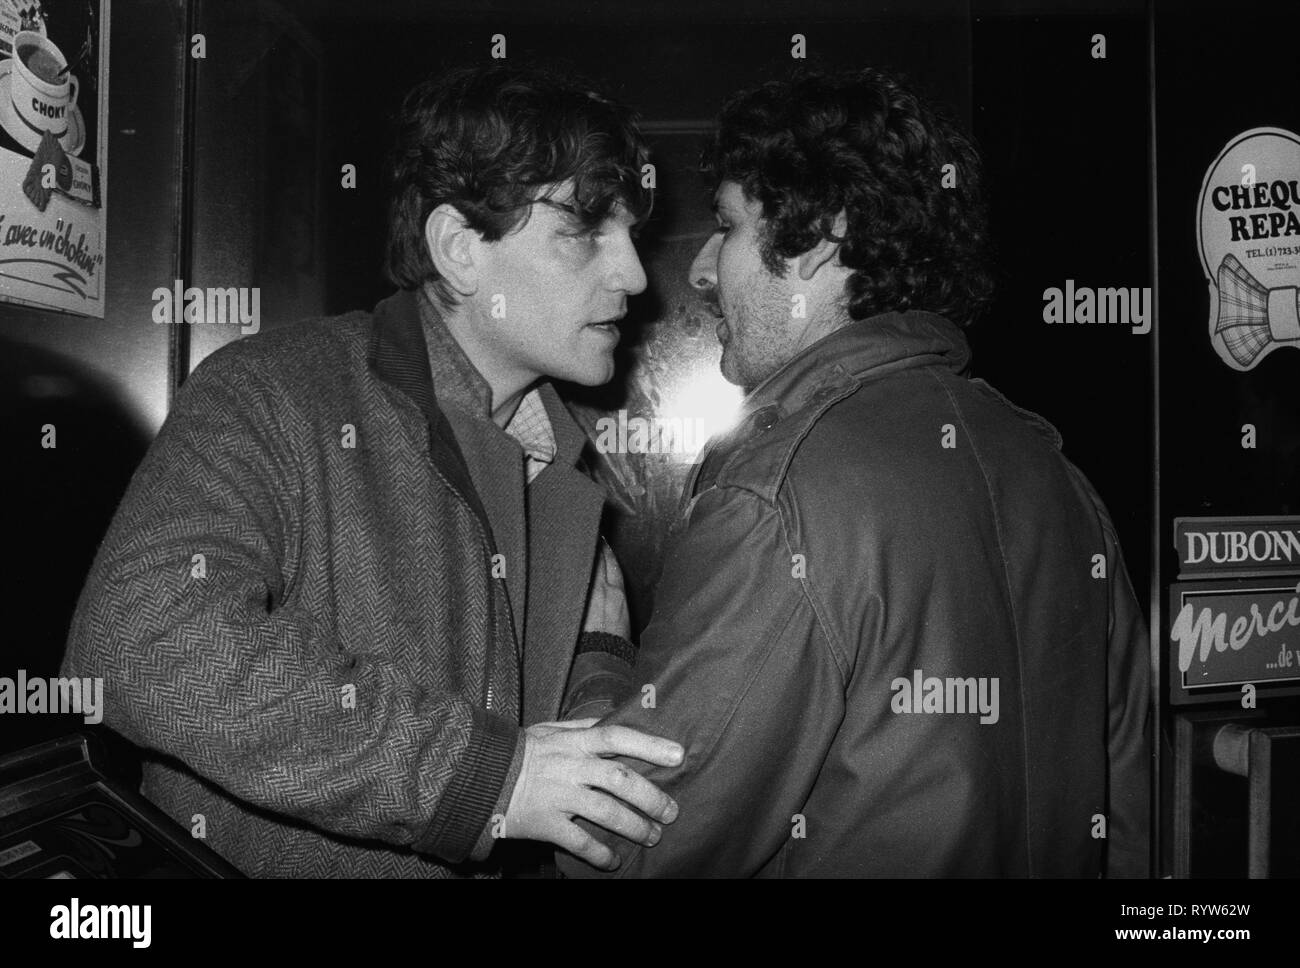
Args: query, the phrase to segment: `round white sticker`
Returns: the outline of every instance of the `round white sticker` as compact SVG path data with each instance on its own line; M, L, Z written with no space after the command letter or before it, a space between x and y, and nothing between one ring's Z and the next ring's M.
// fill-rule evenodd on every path
M1296 300L1300 280L1300 136L1281 128L1254 128L1232 138L1207 170L1199 198L1198 247L1210 294L1209 331L1214 350L1227 365L1239 371L1250 370L1275 349L1285 346L1300 348L1300 309Z

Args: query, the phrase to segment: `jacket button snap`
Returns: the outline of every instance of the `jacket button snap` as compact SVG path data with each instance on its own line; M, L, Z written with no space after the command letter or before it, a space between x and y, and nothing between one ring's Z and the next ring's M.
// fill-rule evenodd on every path
M762 431L770 430L778 421L778 414L774 408L764 408L756 413L754 418L756 427Z

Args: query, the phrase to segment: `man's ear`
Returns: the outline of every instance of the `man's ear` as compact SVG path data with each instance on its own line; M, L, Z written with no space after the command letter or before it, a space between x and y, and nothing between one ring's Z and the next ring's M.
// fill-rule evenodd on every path
M437 206L426 219L424 237L432 262L441 279L459 296L471 296L478 290L479 271L476 257L481 238L478 232L469 227L461 213L452 205L444 203Z
M809 281L822 266L833 262L839 251L840 242L829 239L822 239L818 244L796 258L798 277L804 281ZM836 215L832 228L832 235L838 239L843 239L847 232L847 214L842 210Z

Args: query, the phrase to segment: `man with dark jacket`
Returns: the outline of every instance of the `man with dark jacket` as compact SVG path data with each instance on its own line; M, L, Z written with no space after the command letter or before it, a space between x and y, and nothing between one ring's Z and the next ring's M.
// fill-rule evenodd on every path
M640 184L645 148L629 112L597 93L538 72L501 68L463 71L417 86L402 105L393 162L388 272L403 290L366 312L275 328L219 349L194 370L132 482L96 558L73 621L63 674L105 678L105 721L145 749L144 793L251 876L437 877L498 872L493 846L501 838L546 841L603 865L611 854L572 822L582 816L641 842L654 843L676 807L652 785L605 755L618 753L665 765L681 760L676 744L590 720L552 722L604 697L630 674L624 619L593 584L603 492L581 472L582 435L547 380L600 384L612 377L618 319L646 281L630 236L651 203Z
M691 280L716 308L724 376L748 390L739 424L710 444L688 482L636 666L637 693L604 720L680 740L687 752L680 768L637 768L681 804L681 818L650 848L601 832L622 858L619 876L677 875L778 876L1139 876L1147 871L1149 757L1147 636L1110 519L1091 484L1062 456L1055 428L967 374L970 353L960 328L983 307L991 292L978 156L953 126L889 76L868 70L833 76L810 73L741 93L726 104L711 153L718 227L691 265ZM572 877L593 872L571 857L560 866Z

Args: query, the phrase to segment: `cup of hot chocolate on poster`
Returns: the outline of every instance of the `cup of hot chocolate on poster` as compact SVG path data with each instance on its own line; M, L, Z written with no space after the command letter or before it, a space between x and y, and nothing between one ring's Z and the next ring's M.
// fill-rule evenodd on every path
M38 142L43 132L48 131L56 138L63 140L68 136L71 112L75 110L79 86L76 77L66 70L68 62L58 47L42 34L32 31L24 31L14 35L12 69L9 80L9 97L18 121L29 129Z

